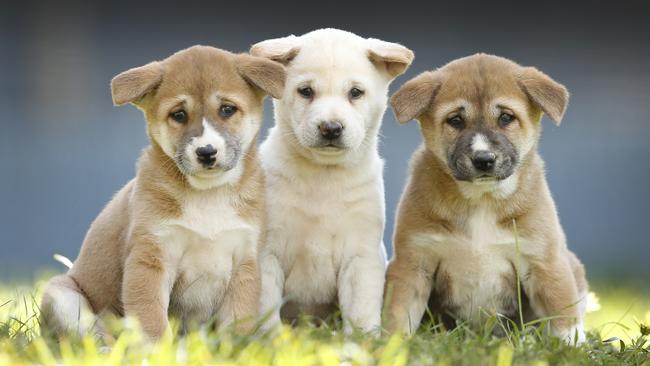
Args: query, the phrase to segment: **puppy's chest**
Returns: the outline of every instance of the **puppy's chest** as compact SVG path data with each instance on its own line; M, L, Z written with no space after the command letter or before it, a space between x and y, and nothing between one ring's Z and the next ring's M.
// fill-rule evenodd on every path
M269 244L275 246L272 250L277 253L285 274L285 296L298 298L305 303L323 304L331 302L336 298L337 280L341 268L353 255L379 250L383 220L383 211L373 187L363 189L337 190L321 186L319 190L283 192L283 200L274 202L270 216Z
M467 219L462 233L455 235L425 234L417 239L429 249L437 265L433 286L435 300L444 308L450 310L463 319L470 320L478 320L481 314L498 312L502 314L512 314L516 309L516 266L521 266L522 273L526 272L527 265L521 250L526 240L519 238L519 250L516 244L514 231L505 229L498 225L496 215L489 208L477 208Z
M193 318L200 321L207 320L218 308L227 288L234 269L244 257L256 254L260 228L253 222L241 217L228 197L199 197L187 200L184 204L181 217L163 223L157 233L163 247L170 272L170 311L185 318Z

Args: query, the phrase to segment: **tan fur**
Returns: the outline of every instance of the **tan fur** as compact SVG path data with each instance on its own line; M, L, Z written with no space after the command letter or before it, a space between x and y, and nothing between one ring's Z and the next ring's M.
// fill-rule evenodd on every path
M424 72L406 83L391 97L391 101L397 120L401 123L405 123L421 115L430 104L439 86L439 82L432 72Z
M565 112L569 96L569 94L565 87L555 82L542 72L532 67L527 67L522 70L518 77L518 82L530 99L537 107L541 109L557 124L559 124Z
M153 62L144 66L131 69L115 77L111 82L113 91L113 103L116 105L121 105L138 100L148 93L162 81L162 77L164 72L160 62Z
M43 300L43 309L57 309L55 294L63 287L72 289L86 298L93 313L111 312L120 315L135 316L151 340L159 339L167 329L170 300L181 296L192 285L185 283L177 263L170 261L170 243L160 241L161 231L167 228L165 223L185 217L187 201L207 201L219 195L229 197L227 202L239 218L238 223L259 231L259 243L263 242L264 230L264 177L257 157L256 132L252 142L239 161L243 171L236 182L203 190L193 187L162 146L180 139L183 133L200 126L202 118L209 118L234 135L242 134L243 118L252 118L258 131L261 124L264 93L281 94L285 78L283 67L275 62L246 55L237 55L210 47L197 46L179 52L165 60L126 71L112 80L113 101L117 104L132 102L145 112L151 146L145 149L139 160L136 177L120 190L91 225L81 248L80 254L67 274L55 277L48 283ZM254 319L259 300L260 280L256 250L242 254L240 259L228 256L227 261L232 261L232 273L222 300L217 299L222 305L215 311L223 324L241 319ZM218 106L211 106L213 92L235 99L239 112L228 120L218 117ZM169 115L177 105L178 95L190 98L183 104L192 118L183 126L170 120ZM58 333L71 329L65 324L58 324L51 311L43 311L43 318ZM187 309L176 309L175 315L185 317ZM200 247L185 249L184 259ZM217 226L222 218L217 216L211 219ZM213 245L227 245L216 241Z
M237 322L236 324L239 331L244 332L248 332L252 330L258 313L258 306L260 299L261 285L260 272L257 257L249 257L243 261L233 275L227 295L224 303L219 311L223 313L223 317Z
M386 302L387 326L392 331L413 329L408 323L419 323L430 295L435 303L445 305L437 311L449 310L450 293L464 284L461 277L452 278L438 271L448 260L435 253L436 241L465 243L467 251L478 238L472 238L469 225L471 216L481 208L495 213L494 228L500 232L512 233L514 219L521 244L521 259L528 264L526 273L522 273L524 289L536 317L560 316L551 322L554 333L564 335L582 317L576 305L587 290L584 268L567 246L545 178L543 162L536 149L541 127L540 120L542 110L559 123L569 98L565 88L537 70L522 67L506 59L485 55L476 55L454 61L436 71L423 73L403 86L390 100L398 120L403 123L412 118L418 119L425 143L412 156L409 177L398 208L394 240L394 256L387 271ZM444 108L459 100L467 101L467 112L491 118L486 108L492 100L505 100L515 112L517 120L503 131L522 154L516 173L517 187L507 198L488 193L472 198L465 197L460 184L472 184L457 181L452 177L447 166L445 148L455 140L457 132L445 122L447 115ZM505 296L512 296L516 289L512 286L517 255L513 245L507 258L512 258L512 269L500 274ZM469 270L480 267L481 258L469 256L462 264ZM427 238L440 238L429 242L422 242L423 235ZM499 128L495 122L486 128ZM468 118L469 128L474 123Z

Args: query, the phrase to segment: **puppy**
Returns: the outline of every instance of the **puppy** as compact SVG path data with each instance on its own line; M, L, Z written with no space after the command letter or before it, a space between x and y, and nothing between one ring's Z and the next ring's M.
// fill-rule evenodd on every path
M256 140L262 121L264 94L280 97L286 75L282 65L263 58L234 54L211 47L195 46L175 54L164 60L126 71L116 76L111 83L113 101L117 105L132 103L144 112L151 144L140 157L135 178L119 191L90 227L78 257L69 272L51 279L44 293L41 308L45 325L56 332L77 331L87 333L96 313L108 312L136 317L150 340L159 340L168 326L168 313L181 319L183 325L204 322L214 317L219 326L243 319L242 329L251 325L247 321L257 314L260 290L258 247L263 238L264 210L264 177L257 157Z
M251 54L283 63L287 68L287 85L281 99L274 100L275 124L261 147L262 163L267 177L268 239L262 253L262 312L270 315L266 328L279 323L281 316L292 321L301 313L323 318L332 313L339 305L346 333L357 327L367 332L379 327L386 261L382 242L385 217L384 209L383 162L377 152L378 132L387 102L387 89L390 82L405 71L413 59L413 53L403 46L374 39L365 39L351 33L334 29L321 29L298 37L294 36L264 41L251 47ZM284 296L287 302L280 310Z
M501 314L518 321L517 276L519 272L524 296L523 309L524 321L542 317L553 317L550 323L552 333L571 342L584 340L583 322L587 289L583 266L567 246L544 174L543 162L537 151L543 112L559 125L567 105L569 95L565 88L535 68L520 66L504 58L482 54L455 60L434 72L424 72L401 87L390 100L397 118L402 124L416 117L425 143L413 154L410 176L399 205L394 238L394 255L387 272L387 313L389 330L412 332L416 330L427 306L432 312L478 323L483 315Z

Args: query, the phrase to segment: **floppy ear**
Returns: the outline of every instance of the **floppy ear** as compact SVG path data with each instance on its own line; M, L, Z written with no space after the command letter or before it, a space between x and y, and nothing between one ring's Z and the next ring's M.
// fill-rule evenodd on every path
M395 43L387 42L372 38L367 39L368 45L368 57L372 62L380 67L385 69L392 79L404 73L412 62L414 58L414 53L409 49L399 44Z
M280 63L263 58L243 54L238 56L237 61L237 69L241 76L247 81L271 96L277 99L281 98L283 93L286 76L285 68Z
M542 110L546 114L558 125L559 125L565 112L569 98L569 93L565 87L551 79L550 77L533 67L524 67L518 78L519 85L526 94L533 104Z
M435 72L428 71L422 73L404 84L400 88L390 99L390 103L394 111L396 117L399 122L403 124L422 115L429 107L433 101L440 87L441 82Z
M280 63L286 65L298 54L300 49L299 38L293 35L286 37L267 40L258 43L252 46L249 53L254 56L263 57Z
M122 105L128 103L135 103L144 97L148 93L158 86L162 82L163 70L162 65L158 62L152 62L146 65L128 70L117 75L111 81L111 92L114 105Z

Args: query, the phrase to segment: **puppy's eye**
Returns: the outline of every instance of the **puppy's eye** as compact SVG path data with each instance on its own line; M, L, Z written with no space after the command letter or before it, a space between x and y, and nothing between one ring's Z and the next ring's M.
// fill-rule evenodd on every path
M447 119L447 123L454 128L460 130L464 128L465 124L463 119L459 114L455 116L450 117Z
M219 110L219 114L224 118L228 118L235 114L238 110L236 106L225 104L221 106Z
M498 122L501 127L505 127L509 125L514 120L514 116L511 114L503 112L499 117Z
M302 97L307 98L309 99L313 97L314 93L313 89L310 87L302 87L298 89L298 92Z
M182 124L186 124L188 120L188 116L185 110L180 110L170 113L170 117L176 122Z
M355 87L356 88L352 88L349 92L349 95L351 99L357 99L364 95L364 91L360 89Z

